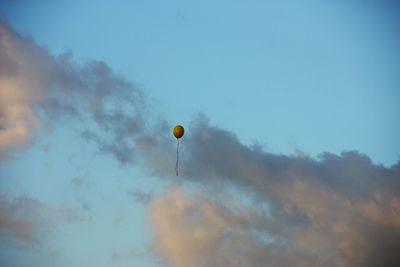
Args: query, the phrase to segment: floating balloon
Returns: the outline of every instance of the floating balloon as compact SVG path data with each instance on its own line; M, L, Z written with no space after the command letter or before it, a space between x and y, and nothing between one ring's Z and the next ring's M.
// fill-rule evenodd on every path
M175 126L173 130L173 134L177 139L181 138L184 134L184 128L180 125L176 125L178 126Z
M173 134L177 140L177 148L176 152L177 156L176 165L176 176L178 176L178 172L179 156L179 140L184 134L184 130L183 126L179 125L176 125L173 130Z

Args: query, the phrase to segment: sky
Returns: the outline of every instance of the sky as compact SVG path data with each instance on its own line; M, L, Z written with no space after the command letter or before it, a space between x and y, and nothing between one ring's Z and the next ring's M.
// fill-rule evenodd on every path
M165 266L169 267L260 266L328 266L339 267L399 266L400 259L396 250L400 245L400 87L400 22L397 15L400 7L395 1L354 0L348 1L129 1L5 1L0 1L0 266ZM171 131L177 123L185 126L185 135L180 141L180 174L175 176L176 143Z

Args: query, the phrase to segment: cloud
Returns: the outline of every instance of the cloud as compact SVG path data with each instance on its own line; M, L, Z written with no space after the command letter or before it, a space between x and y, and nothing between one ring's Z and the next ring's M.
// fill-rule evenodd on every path
M132 145L128 137L144 131L146 110L143 93L123 77L114 73L104 62L89 60L81 64L75 61L71 53L65 53L58 56L51 55L47 49L38 45L30 37L23 37L14 32L7 24L0 22L0 157L4 159L11 156L15 151L27 148L33 143L36 130L44 126L54 125L67 118L72 118L86 125L86 132L83 136L90 137L100 145L101 150L114 153L120 161L131 162L133 158L121 156L125 149L131 149ZM116 139L122 145L118 147L112 146ZM92 132L102 132L96 135Z
M145 204L145 205L149 203L152 199L153 197L152 193L139 189L132 188L128 190L127 193L135 202Z
M259 213L256 208L242 206L239 202L232 199L223 203L210 200L199 194L187 194L180 188L173 188L164 195L157 197L151 204L151 215L153 223L155 239L156 240L154 250L168 264L175 267L192 266L249 266L328 266L329 262L322 257L313 257L297 248L287 244L287 240L279 240L267 233L265 226L271 221L268 217Z
M80 222L86 220L86 218L82 216L73 209L66 207L61 207L55 208L41 202L39 200L26 197L22 197L12 198L5 195L0 195L0 231L2 239L11 237L26 244L36 243L42 241L44 237L48 235L58 224L65 222Z
M396 251L400 243L400 162L388 168L374 163L366 156L355 151L343 152L340 156L324 152L317 159L298 154L290 156L268 153L259 148L252 148L244 145L230 132L211 126L205 117L201 116L195 122L185 140L181 175L183 180L203 189L203 198L174 190L155 199L151 205L151 213L154 223L156 251L172 266L359 266L399 266L400 258ZM220 196L234 187L239 204L245 196L252 204L243 210L256 215L246 223L238 224L243 216L226 212L231 204ZM266 236L270 243L261 243L253 235L254 230L260 236ZM148 162L161 176L163 171L158 165ZM226 231L235 239L226 242Z

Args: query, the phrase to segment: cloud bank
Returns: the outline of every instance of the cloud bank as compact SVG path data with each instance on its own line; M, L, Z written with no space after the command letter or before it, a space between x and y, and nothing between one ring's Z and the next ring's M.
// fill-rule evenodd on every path
M400 244L400 163L388 168L373 163L367 156L354 151L344 152L340 155L324 153L316 159L302 155L287 156L268 153L259 148L245 146L230 132L211 126L205 117L196 120L191 134L187 136L185 147L186 160L182 163L184 179L201 188L203 193L201 197L175 189L155 199L151 204L151 216L154 220L156 252L172 266L361 266L398 266L400 262L398 251ZM238 211L224 195L234 189L236 202L247 204ZM162 171L157 164L153 166L161 176Z
M343 152L340 156L323 152L317 159L301 155L283 155L266 152L262 148L243 145L234 134L211 125L206 117L199 115L182 141L180 177L174 177L174 143L170 136L170 125L163 119L153 121L145 95L131 83L115 73L104 62L90 61L81 64L76 62L70 53L54 56L29 38L19 36L3 23L0 28L0 157L8 157L17 150L29 147L37 129L69 118L82 122L82 137L98 145L100 151L111 154L122 164L143 162L149 171L162 179L180 183L162 195L150 196L134 193L134 197L150 202L149 211L154 231L154 251L167 265L176 267L251 266L351 266L358 267L381 266L394 267L400 265L398 250L400 244L400 162L388 168L374 163L368 157L356 151ZM31 237L12 225L19 225L10 203L2 205L1 221L2 227L19 238ZM198 188L194 193L183 188L188 185ZM30 224L21 223L21 229L31 229Z

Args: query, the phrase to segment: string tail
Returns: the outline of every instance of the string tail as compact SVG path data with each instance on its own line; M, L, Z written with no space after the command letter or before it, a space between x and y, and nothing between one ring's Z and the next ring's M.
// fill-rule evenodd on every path
M176 176L178 176L178 172L179 158L179 139L177 139L177 148L176 153L177 157L176 164Z

